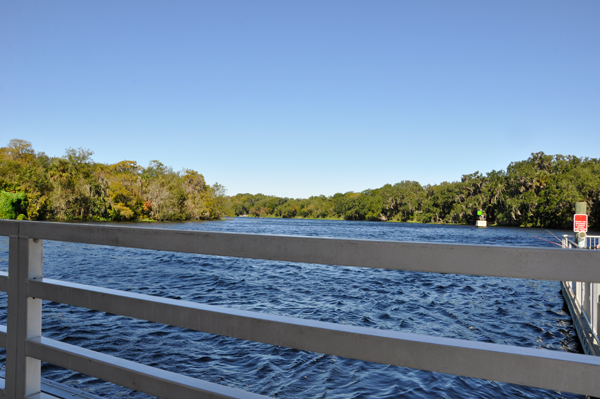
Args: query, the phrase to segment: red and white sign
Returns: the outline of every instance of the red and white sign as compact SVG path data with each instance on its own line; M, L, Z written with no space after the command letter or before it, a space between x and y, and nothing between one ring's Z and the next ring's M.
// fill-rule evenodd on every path
M588 218L586 214L575 214L574 217L574 232L587 232L588 228Z

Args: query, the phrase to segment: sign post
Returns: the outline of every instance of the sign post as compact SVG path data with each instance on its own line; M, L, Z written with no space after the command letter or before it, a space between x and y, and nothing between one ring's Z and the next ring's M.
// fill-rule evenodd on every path
M574 230L576 237L576 242L580 248L587 248L587 239L586 234L588 229L587 204L584 202L576 202L575 205L574 226Z

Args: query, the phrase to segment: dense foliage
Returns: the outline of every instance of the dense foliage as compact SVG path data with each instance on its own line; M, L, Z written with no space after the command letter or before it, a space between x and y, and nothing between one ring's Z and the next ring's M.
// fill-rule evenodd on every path
M6 147L0 149L0 218L39 220L163 220L218 219L225 215L226 207L224 188L218 184L211 186L207 185L202 175L192 170L177 172L157 161L152 161L148 167L142 167L132 160L109 165L94 162L91 158L92 152L84 149L68 149L63 157L51 158L42 153L36 153L29 142L13 138Z
M15 139L0 151L0 218L39 220L182 220L218 219L226 215L246 215L259 217L306 218L436 223L473 224L480 209L492 225L567 228L571 227L575 201L586 201L590 226L600 226L600 159L534 153L528 160L511 163L505 171L493 171L484 175L478 172L462 176L460 181L423 186L417 182L406 181L360 192L338 193L332 196L314 196L307 199L294 199L256 194L241 194L226 198L224 189L220 184L206 185L203 175L193 170L177 172L157 161L151 161L147 167L141 167L136 162L127 160L109 165L93 162L91 150L67 149L64 156L52 158L33 150L31 142Z
M511 226L571 228L574 203L578 201L587 202L590 226L600 226L600 160L558 155L553 156L538 152L525 161L511 163L505 171L493 171L483 175L478 172L462 176L461 181L423 186L413 181L404 181L392 185L388 184L378 189L336 194L330 197L318 196L305 199L292 199L261 195L239 194L230 199L232 210L237 215L292 218L328 218L358 220L439 223L474 224L478 210L482 210L489 224Z

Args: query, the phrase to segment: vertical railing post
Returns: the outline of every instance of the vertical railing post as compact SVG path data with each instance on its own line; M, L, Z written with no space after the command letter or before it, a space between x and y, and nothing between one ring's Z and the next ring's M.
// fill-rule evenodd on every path
M596 303L597 308L596 309L596 315L595 330L596 334L600 337L600 295L597 295L596 298L597 302Z
M587 282L583 282L583 292L582 309L588 318L588 320L592 320L591 313L591 283Z
M41 366L41 361L26 356L26 339L41 336L42 312L42 299L28 298L27 291L27 279L42 278L43 241L19 236L9 236L9 272L7 333L7 340L5 393L7 398L24 398L40 392Z
M593 304L592 314L593 318L592 323L592 328L598 337L600 338L600 283L593 283L592 286L592 306Z

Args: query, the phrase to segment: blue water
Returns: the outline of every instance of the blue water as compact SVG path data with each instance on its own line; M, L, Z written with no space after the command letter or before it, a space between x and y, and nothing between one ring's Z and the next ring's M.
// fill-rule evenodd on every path
M557 282L380 270L206 256L46 241L44 245L44 277L153 295L261 312L383 329L528 347L582 353ZM371 363L255 343L167 326L44 301L43 334L50 338L209 381L274 397L289 398L573 398L581 396L520 386ZM133 226L191 230L352 238L361 239L553 247L554 238L545 230L510 228L477 229L473 227L363 222L308 220L236 218L223 221L140 224ZM149 396L44 363L42 376L104 397L145 398ZM7 270L8 240L0 236L0 270ZM4 299L0 321L6 323Z

